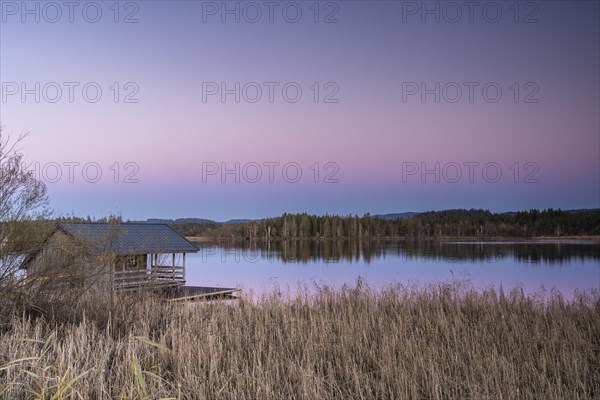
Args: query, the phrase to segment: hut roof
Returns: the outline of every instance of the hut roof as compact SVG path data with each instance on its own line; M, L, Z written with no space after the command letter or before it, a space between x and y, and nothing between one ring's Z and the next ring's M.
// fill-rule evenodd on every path
M58 222L58 229L77 240L94 244L104 251L108 250L121 255L129 254L190 253L197 253L200 249L167 224L147 223L118 223Z

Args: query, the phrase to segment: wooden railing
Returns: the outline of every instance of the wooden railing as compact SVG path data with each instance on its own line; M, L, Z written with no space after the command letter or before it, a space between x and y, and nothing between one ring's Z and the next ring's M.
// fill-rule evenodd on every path
M150 270L133 270L115 271L114 276L114 288L123 290L140 288L141 287L174 287L183 286L185 283L184 271L183 267L178 266L174 267L170 266L155 266Z

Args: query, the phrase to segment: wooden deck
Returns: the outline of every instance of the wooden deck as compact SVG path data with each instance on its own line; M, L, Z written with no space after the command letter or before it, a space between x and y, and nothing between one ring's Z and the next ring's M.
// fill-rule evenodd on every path
M146 290L156 290L162 293L167 301L188 301L211 300L222 300L239 299L235 294L241 290L237 288L204 287L196 286L185 286L185 267L181 266L163 265L155 265L148 269L138 269L114 271L113 286L114 290L123 291Z
M167 301L185 301L208 300L230 300L237 299L240 298L234 295L241 290L237 288L202 287L194 286L183 286L174 291L170 291L167 295Z

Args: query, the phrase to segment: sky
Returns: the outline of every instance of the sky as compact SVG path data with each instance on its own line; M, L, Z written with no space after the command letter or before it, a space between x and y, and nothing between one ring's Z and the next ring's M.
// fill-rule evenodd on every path
M261 218L293 211L320 214L377 214L457 208L483 208L497 211L555 208L571 209L600 207L600 8L598 1L456 1L272 1L244 2L170 1L26 2L1 0L0 5L0 123L9 134L32 133L21 145L31 171L46 184L55 214L102 217L114 213L129 219L199 217L223 221L235 218Z

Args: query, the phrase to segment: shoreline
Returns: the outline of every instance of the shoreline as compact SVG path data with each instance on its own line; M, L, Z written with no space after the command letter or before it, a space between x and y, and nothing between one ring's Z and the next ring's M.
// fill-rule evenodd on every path
M480 242L482 241L507 242L521 242L525 243L533 241L559 241L571 241L575 240L592 241L600 243L600 235L570 235L568 236L543 236L521 237L502 237L492 236L488 237L456 236L434 236L412 237L381 237L357 238L343 237L345 238L317 238L313 237L309 238L269 238L260 237L251 239L242 237L233 237L195 236L186 236L186 239L196 243L217 242L239 242L252 241L256 242L297 241L348 241L352 240L373 241L418 241L422 240L431 241L438 241L442 242L447 241Z

